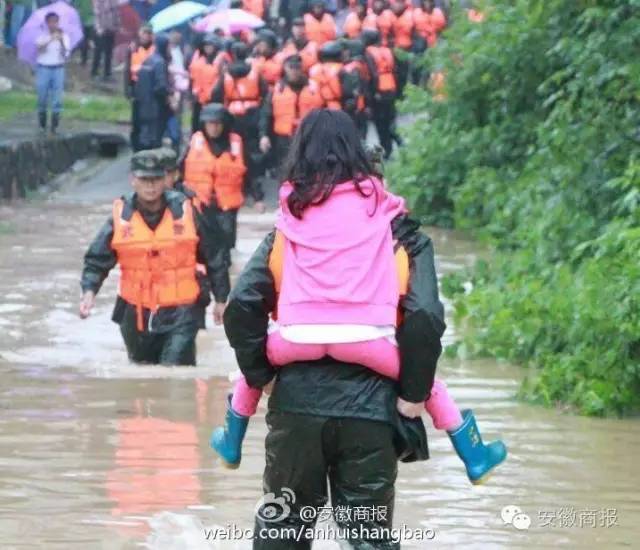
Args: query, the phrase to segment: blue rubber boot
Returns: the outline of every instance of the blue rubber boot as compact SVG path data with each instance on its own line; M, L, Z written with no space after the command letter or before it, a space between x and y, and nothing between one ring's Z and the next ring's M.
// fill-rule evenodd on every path
M239 467L241 460L241 454L242 444L247 428L250 417L240 415L233 411L231 404L231 395L229 395L227 402L227 411L226 415L225 426L214 429L210 441L210 446L218 453L226 467L231 469L235 469Z
M468 477L472 484L476 485L481 484L486 480L493 469L505 460L507 453L506 445L500 440L494 441L487 445L483 443L476 424L475 418L471 410L462 410L463 424L454 431L447 432L458 455L465 465Z

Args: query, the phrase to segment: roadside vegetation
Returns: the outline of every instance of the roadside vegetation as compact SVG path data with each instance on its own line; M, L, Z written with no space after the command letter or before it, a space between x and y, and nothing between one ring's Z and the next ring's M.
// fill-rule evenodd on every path
M539 404L568 406L587 415L629 414L640 410L640 55L640 0L494 0L484 3L485 23L470 24L460 12L441 44L426 54L424 61L433 71L444 71L446 100L440 101L427 91L411 88L403 110L420 114L405 132L407 144L387 170L388 180L409 199L414 212L427 224L465 229L492 248L491 259L444 281L444 291L455 300L455 321L466 329L464 339L448 352L474 356L491 356L530 366L520 396Z

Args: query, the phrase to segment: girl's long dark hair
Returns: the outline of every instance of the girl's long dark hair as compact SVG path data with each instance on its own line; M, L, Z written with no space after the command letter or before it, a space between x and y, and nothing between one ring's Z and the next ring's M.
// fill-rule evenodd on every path
M372 166L366 154L354 123L346 113L337 110L319 109L311 112L304 118L293 139L285 165L284 177L293 185L293 190L288 198L288 207L293 216L300 219L305 209L312 204L321 204L327 200L337 185L352 180L359 192L364 196L368 196L360 186L361 182L372 176L381 177Z

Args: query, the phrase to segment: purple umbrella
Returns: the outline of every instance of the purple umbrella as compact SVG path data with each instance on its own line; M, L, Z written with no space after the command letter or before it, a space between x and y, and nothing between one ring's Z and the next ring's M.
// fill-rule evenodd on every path
M33 12L32 14L18 33L17 42L18 58L34 66L38 53L35 39L48 29L44 18L48 13L52 12L57 14L59 18L59 25L62 31L69 36L71 50L83 40L83 33L81 21L78 13L74 8L64 1L58 1L47 5Z

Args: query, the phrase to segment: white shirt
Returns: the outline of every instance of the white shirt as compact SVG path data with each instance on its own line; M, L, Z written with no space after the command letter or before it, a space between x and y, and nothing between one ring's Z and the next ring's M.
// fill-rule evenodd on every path
M63 65L70 53L70 42L67 34L62 33L62 42L57 39L52 39L52 35L47 31L38 37L36 41L36 46L38 47L37 64L47 66L54 66Z
M181 48L178 44L177 46L171 46L169 52L170 50L171 61L169 65L169 71L172 79L174 91L179 92L186 92L189 88L189 74L185 68L184 56Z
M283 339L293 343L308 344L330 344L362 342L385 338L395 345L398 345L395 338L396 330L395 326L377 326L350 324L318 325L310 324L281 326L271 320L268 329L269 334L279 330Z
M170 66L175 66L176 70L185 71L185 64L184 55L182 49L180 45L174 45L169 48L171 59Z

